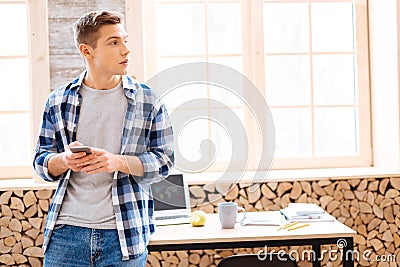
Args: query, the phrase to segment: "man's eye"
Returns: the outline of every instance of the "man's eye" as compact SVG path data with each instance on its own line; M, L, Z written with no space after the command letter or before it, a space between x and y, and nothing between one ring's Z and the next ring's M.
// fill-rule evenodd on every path
M113 41L112 43L111 41L111 45L116 45L117 43L117 41Z

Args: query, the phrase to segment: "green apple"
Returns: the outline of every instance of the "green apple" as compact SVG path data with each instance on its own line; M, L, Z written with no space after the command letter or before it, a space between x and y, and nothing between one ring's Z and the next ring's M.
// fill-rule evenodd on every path
M205 212L200 210L196 210L191 213L190 222L192 225L193 226L197 227L200 226L204 226L206 222L206 214Z

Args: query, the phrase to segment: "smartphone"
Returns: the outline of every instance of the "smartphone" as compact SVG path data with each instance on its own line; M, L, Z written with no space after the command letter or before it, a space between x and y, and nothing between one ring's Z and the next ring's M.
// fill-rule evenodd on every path
M87 156L88 155L91 154L90 147L88 146L74 146L70 147L70 150L74 153L85 152Z

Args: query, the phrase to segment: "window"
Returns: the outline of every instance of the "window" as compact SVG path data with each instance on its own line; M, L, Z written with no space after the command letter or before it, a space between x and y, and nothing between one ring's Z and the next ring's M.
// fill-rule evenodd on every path
M47 24L45 20L47 16L47 10L46 1L26 1L22 0L4 1L0 0L0 21L1 25L0 34L3 38L0 47L0 78L2 82L0 104L0 178L22 178L33 177L32 162L33 148L36 141L43 104L49 92Z
M180 64L201 61L220 63L242 72L254 82L265 96L274 120L276 145L274 169L362 166L371 166L371 139L370 135L367 12L367 2L356 0L276 0L232 1L228 0L178 1L157 0L143 4L143 45L133 48L139 54L143 53L142 63L145 68L144 81L169 67ZM241 101L217 86L201 84L187 84L175 89L163 99L171 113L177 112L199 114L208 114L211 119L214 113L236 114L251 137L257 131L246 107ZM204 118L189 121L181 132L175 133L179 138L177 149L190 164L200 160L213 161L206 171L224 171L232 155L229 135L215 120ZM260 139L250 139L249 154L257 156ZM198 106L181 105L200 98L208 98L210 103ZM214 99L227 105L226 109L215 109L211 103ZM251 156L248 170L255 170L257 157ZM213 160L213 146L202 142L205 138L211 140L215 146L216 156Z
M30 115L29 67L28 58L28 40L27 7L25 1L0 1L0 24L3 25L0 29L0 34L2 38L0 45L0 79L2 84L1 88L0 109L0 129L2 129L0 135L0 172L1 177L12 177L24 176L29 177L31 174L31 138Z
M356 0L286 0L265 1L227 0L169 1L165 0L131 1L126 0L126 11L127 28L130 33L134 60L130 67L139 80L145 81L166 67L196 60L207 60L224 64L241 71L254 82L266 97L276 125L277 149L273 167L278 169L318 167L371 166L371 141L369 95L369 71L372 73L374 130L374 165L383 166L389 161L398 167L396 157L388 156L395 153L398 141L396 118L398 106L397 78L389 75L398 72L396 68L388 72L382 72L388 65L381 61L389 43L396 44L395 29L385 42L380 42L382 33L395 22L394 7L381 6L373 2ZM0 0L1 21L9 25L8 14L18 14L10 36L19 42L16 46L4 41L0 51L0 77L4 84L10 81L8 73L18 66L19 75L12 85L13 91L3 85L0 103L0 121L2 132L0 160L0 178L32 177L31 161L32 151L39 127L43 104L50 90L49 73L47 14L47 1ZM198 51L187 51L188 43L174 42L185 49L173 49L170 39L160 42L165 34L159 32L162 27L167 28L159 21L172 19L173 15L184 18L185 14L171 11L176 7L182 11L192 5L202 14L196 17L201 23L191 23L203 36L192 36L192 44L197 47ZM284 69L287 73L299 66L308 66L302 69L303 77L290 76L299 82L298 90L306 90L306 94L280 94L278 69ZM199 94L214 98L222 91L212 86L202 87L193 97L184 90L185 95L180 94L167 103L170 110L179 106L179 101L196 98ZM347 134L340 130L344 140L351 141L349 146L336 147L324 141L323 137L338 129L348 130ZM253 127L241 105L231 95L232 101L226 101L230 110L242 110L239 114L248 131L253 131ZM349 114L346 128L339 119L333 120L337 125L328 123L329 113ZM204 135L211 139L215 123L203 120ZM216 25L230 36L216 36L209 32L209 28ZM368 38L371 31L372 37L372 66L369 70ZM219 158L212 170L222 170L224 160L231 155L226 154ZM211 23L213 10L223 9L221 20ZM233 46L218 50L225 39L230 41L242 38ZM196 153L185 152L194 158L200 147L189 139L185 139ZM182 23L171 29L165 29L173 34L190 26ZM354 42L340 45L327 40L350 40L351 35ZM258 141L254 139L249 155L257 150ZM353 80L354 90L343 91L339 89L348 88ZM30 81L26 79L22 72L31 72ZM384 93L389 87L393 89L391 97ZM335 87L341 94L329 96ZM3 37L9 29L2 27L0 31ZM290 92L291 87L288 79L283 81ZM371 14L367 15L367 5L373 6ZM20 94L21 90L30 86L32 90ZM337 27L343 28L350 24L349 30L339 31ZM234 28L222 23L234 21ZM19 123L23 129L28 129L29 133L17 129ZM299 127L303 127L303 135L297 134ZM333 75L340 75L343 79L332 79ZM340 24L336 24L335 19L341 16ZM295 149L291 149L287 141L295 145ZM390 17L381 23L381 16ZM320 86L326 79L329 86ZM393 86L386 85L389 78ZM216 143L220 148L227 144ZM254 169L255 164L250 164L249 169ZM318 40L318 33L325 37ZM16 85L29 83L27 87ZM32 91L31 99L26 97ZM294 120L292 114L300 118ZM387 11L379 13L382 8ZM169 16L162 13L171 12ZM164 49L162 43L167 43Z
M265 88L265 93L273 115L277 134L276 166L312 167L316 165L324 167L345 166L367 166L371 164L369 113L369 93L368 60L366 6L362 1L264 1L263 5Z
M178 64L204 61L226 65L240 71L243 69L242 20L240 1L218 2L209 1L172 3L159 1L155 7L155 19L156 61L154 65L156 73ZM238 118L241 125L245 124L245 111L243 103L235 96L219 86L209 84L196 83L179 86L166 95L164 101L168 107L176 131L177 149L177 161L182 163L184 159L189 163L181 170L188 171L219 170L227 168L233 154L231 138L225 138L231 133L227 125L233 125ZM175 120L175 116L181 119L182 115L187 118L187 124L183 125ZM207 139L212 140L212 143L202 142ZM183 165L177 164L178 169Z

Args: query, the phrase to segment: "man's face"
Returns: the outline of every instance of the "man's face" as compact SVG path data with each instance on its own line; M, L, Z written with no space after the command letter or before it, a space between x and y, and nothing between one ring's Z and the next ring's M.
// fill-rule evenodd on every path
M96 48L92 50L92 64L90 65L106 75L122 75L126 74L129 62L129 57L130 51L127 45L127 33L124 28L122 24L117 24L113 25L105 25L100 28L99 32L99 36Z

